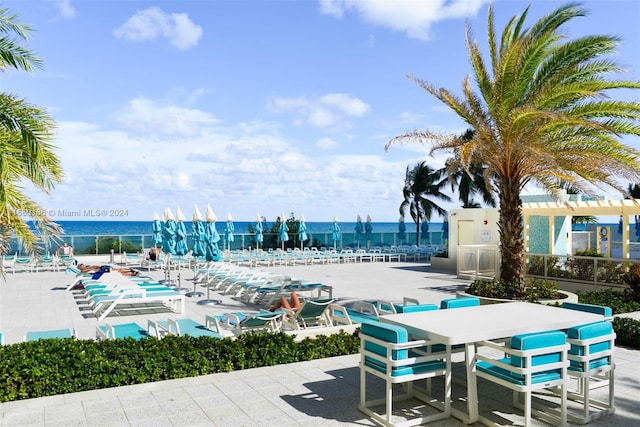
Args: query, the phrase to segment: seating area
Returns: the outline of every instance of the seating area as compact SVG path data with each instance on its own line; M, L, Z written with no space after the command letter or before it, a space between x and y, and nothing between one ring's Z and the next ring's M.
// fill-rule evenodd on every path
M196 305L198 298L186 299L191 307L198 307L198 310L187 310L182 314L172 313L168 310L150 315L140 314L135 316L109 316L99 323L101 328L93 327L93 333L88 334L80 328L79 337L84 338L94 336L100 339L127 337L139 339L155 336L149 324L154 323L158 325L156 329L159 336L180 335L200 336L199 334L219 338L209 333L215 333L213 326L207 324L207 320L202 313L210 309L214 318L222 312L250 315L260 313L252 313L267 307L251 303L247 304L235 294L224 294L220 291L212 290L212 294L219 292L224 296L224 303L220 306L202 308ZM450 313L458 317L465 316L464 310L475 310L479 306L470 306L453 309L441 309L442 301L447 300L451 294L441 293L439 298L430 297L424 301L411 298L407 298L371 300L345 300L344 296L353 284L349 283L339 288L333 288L334 301L328 305L330 318L333 326L310 325L306 331L303 326L299 331L290 330L291 333L302 335L308 330L329 332L341 329L347 330L351 326L358 327L364 323L386 325L381 319L388 316L412 316L418 314L436 314L440 315ZM594 322L577 323L572 326L564 325L554 325L555 330L559 330L566 334L566 341L570 345L567 356L569 363L567 370L567 421L571 423L580 423L579 417L583 417L584 397L588 399L588 414L585 422L597 425L602 416L614 414L611 418L607 417L605 423L614 419L615 415L619 414L619 408L615 411L599 407L595 400L608 404L608 398L601 398L611 385L613 391L613 379L617 377L616 393L621 393L618 389L621 384L618 370L614 362L613 350L610 359L607 355L598 357L595 346L591 347L588 341L581 344L586 345L591 355L595 352L595 359L607 358L606 364L611 364L611 376L607 375L604 361L591 362L592 368L603 368L589 375L588 386L580 385L578 375L571 375L572 359L571 339L587 341L587 333L576 333L575 338L569 337L569 331ZM324 387L332 392L324 395L319 389L314 389L314 384L319 384L323 381L314 381L310 375L295 386L310 388L308 396L290 396L292 400L299 398L305 404L299 407L292 405L299 410L294 410L292 414L306 416L313 415L316 409L315 417L320 416L325 417L328 422L335 422L331 415L332 411L324 411L319 408L325 405L334 405L342 403L350 407L357 408L359 404L359 382L357 376L361 374L359 365L351 364L345 372L336 373L336 378L341 378L340 382L335 379L336 387ZM478 382L480 422L484 419L491 421L501 421L505 424L511 424L503 421L505 414L516 420L524 419L524 408L514 406L512 411L510 399L504 399L502 394L490 395L491 399L500 399L504 406L500 407L501 412L493 414L494 405L492 400L487 400L487 390L493 393L496 388L495 383L491 383L487 380L478 378ZM463 392L467 382L466 371L467 367L459 361L465 354L453 354L451 358L452 388L452 396L450 416L459 417L459 413L466 401ZM86 289L77 289L71 294L53 290L58 282L47 285L46 291L56 296L61 296L69 300L76 300L86 292L105 292L110 289L108 285L118 285L109 279L112 273L106 273L99 284L86 282ZM408 390L410 380L392 386L393 399L392 422L402 422L402 414L410 410L410 406L416 402L412 399L403 400L395 399ZM445 390L442 386L446 375L434 375L431 379L432 390L428 390L429 384L428 380L418 380L413 386L419 394L422 390L432 399L437 400L439 404L444 405ZM386 389L386 380L367 372L366 388L370 391L366 401L372 400L383 397ZM352 412L347 412L341 407L342 413L350 413L348 419L342 418L336 418L342 425L370 425L373 418L363 411L362 418ZM422 347L429 347L421 350L440 350L442 343L439 339L428 341L414 334L414 330L409 327L403 327L407 334L407 341L425 341ZM239 315L235 320L230 316L223 315L223 319L217 318L219 323L224 322L224 316L230 319L230 326L219 325L223 332L220 336L237 336L231 323L238 323L242 322ZM499 360L502 350L496 350L487 346L480 348L478 352L493 360ZM420 416L437 415L444 411L444 406L438 407L422 403L420 407L425 409ZM559 408L560 396L557 390L544 390L543 396L550 395L552 404L548 408L555 410ZM316 366L315 372L326 372L338 366L342 367L341 362L331 360L331 368L327 368L328 361ZM533 391L532 419L537 420L539 409L535 407L544 402L538 401L539 391ZM562 309L553 307L552 309L562 312L595 315L587 310ZM70 271L68 275L59 273L63 283L68 283L70 279L75 279L75 275ZM370 406L384 418L384 403ZM339 399L331 396L340 391L356 398L347 400L342 394ZM513 314L507 315L500 314L505 318L516 319L522 314L518 309ZM463 425L453 418L447 418L446 425ZM628 414L628 399L623 396L623 413ZM363 286L359 292L354 294L361 297L365 297L369 294ZM622 349L622 354L626 356L626 365L628 368L630 358L628 350ZM497 341L492 339L487 341L502 348L504 341ZM297 366L286 368L292 372L302 368ZM399 286L392 291L397 295L403 288ZM409 357L419 357L417 352L410 351ZM622 387L623 393L629 389L623 380ZM576 346L575 352L580 359L580 352L584 353L584 349L579 351ZM616 362L620 363L618 357L620 349L616 348ZM273 376L275 371L260 375ZM11 334L8 341L17 342ZM200 283L196 283L198 289L204 289ZM421 295L421 292L414 292L410 295ZM281 319L280 330L285 329ZM441 283L434 283L434 286L442 287ZM619 396L616 395L617 404L620 405ZM460 343L450 342L451 347ZM602 319L608 324L605 319L606 315L602 314ZM344 358L350 361L357 360L354 358ZM436 324L443 324L448 322L432 322ZM24 283L20 282L21 287L25 290ZM280 374L286 377L286 370ZM245 377L250 373L241 373ZM232 306L237 301L237 308ZM307 397L316 396L312 400ZM318 424L317 418L312 419ZM539 317L545 321L545 316ZM327 268L326 272L333 272ZM48 329L45 325L42 330ZM588 394L583 393L588 389ZM446 343L444 349L446 355ZM330 381L326 385L334 383ZM152 286L151 282L146 285ZM37 331L41 329L32 328ZM514 334L507 337L512 338ZM341 318L341 322L336 321ZM336 282L331 281L332 285ZM5 333L5 342L7 337Z

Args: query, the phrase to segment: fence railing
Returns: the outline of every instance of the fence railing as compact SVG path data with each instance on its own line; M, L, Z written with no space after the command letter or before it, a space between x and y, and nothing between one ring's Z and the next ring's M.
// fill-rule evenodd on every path
M640 264L640 260L581 256L571 256L540 254L526 254L526 272L528 276L560 281L590 284L594 286L603 285L610 287L627 287L622 282L620 277L631 265Z
M416 245L416 233L406 232L404 239L400 239L398 232L386 232L372 233L372 238L367 241L361 238L358 242L355 233L344 232L340 234L340 239L335 242L332 238L334 233L329 232L325 233L307 233L309 239L301 243L297 234L290 234L288 242L280 242L278 233L263 233L264 241L258 246L263 249L315 247L357 248L398 246L405 245ZM63 240L72 246L75 255L99 255L110 254L113 249L115 254L140 252L154 246L151 233L143 235L66 235L56 242L42 242L40 252L45 253L54 253ZM220 250L235 250L256 248L257 244L254 233L234 233L234 239L231 243L227 241L224 234L220 232L220 240L218 244ZM420 245L443 245L442 231L429 231L428 238L419 240ZM8 253L26 254L16 238L9 243ZM188 248L193 248L193 240L191 235L186 235Z

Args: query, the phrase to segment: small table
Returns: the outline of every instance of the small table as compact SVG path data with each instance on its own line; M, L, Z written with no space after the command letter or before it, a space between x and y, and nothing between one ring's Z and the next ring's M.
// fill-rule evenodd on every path
M518 334L566 329L578 325L605 320L604 316L596 314L525 302L515 302L450 309L379 316L380 320L406 328L409 334L419 338L432 340L446 345L449 350L453 345L464 344L467 381L467 414L452 410L452 414L466 423L471 424L479 420L476 377L474 365L475 343L479 341L507 338Z

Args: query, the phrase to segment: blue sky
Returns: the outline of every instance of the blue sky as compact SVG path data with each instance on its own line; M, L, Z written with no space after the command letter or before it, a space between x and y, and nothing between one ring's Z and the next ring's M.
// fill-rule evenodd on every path
M157 1L23 0L0 2L36 30L28 44L44 61L45 69L33 75L13 71L0 75L0 90L17 94L52 113L58 125L55 143L65 171L64 183L57 185L52 197L33 196L59 220L96 218L66 218L60 211L106 210L107 216L100 219L146 220L167 208L180 208L189 219L196 204L203 213L208 202L221 221L230 213L236 221L252 221L259 212L271 221L281 214L303 214L308 221L331 221L334 216L347 222L368 214L376 221L397 221L406 167L426 158L433 167L442 167L445 158L427 158L428 147L416 145L395 146L385 153L384 144L394 136L419 128L459 132L466 128L460 120L406 77L407 73L460 94L462 79L470 73L464 41L464 22L469 22L480 45L486 47L486 0L365 1L353 0L301 1ZM616 34L624 40L616 59L631 70L626 78L640 80L640 1L583 1L592 14L566 27L569 38L592 33ZM531 3L530 22L554 9L560 2L539 0L530 2L494 0L497 29ZM126 217L109 217L111 210L126 212Z

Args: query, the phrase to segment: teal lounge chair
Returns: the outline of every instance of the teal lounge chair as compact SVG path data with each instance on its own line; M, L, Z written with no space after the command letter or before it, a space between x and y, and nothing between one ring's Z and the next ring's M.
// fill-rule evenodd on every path
M263 311L255 314L233 313L228 313L222 316L206 316L206 320L205 324L206 328L214 331L223 336L229 336L228 331L231 331L234 335L238 335L249 332L259 332L263 331L276 332L280 331L280 324L283 314L282 312L273 312Z
M151 336L146 330L136 323L126 323L128 324L110 325L110 324L98 326L96 329L96 339L101 340L123 338L131 338L137 340Z
M320 326L324 327L333 325L329 307L334 301L333 297L324 299L313 299L304 301L301 307L296 311L285 309L282 310L284 314L283 326L293 330L298 330L314 326Z
M34 341L42 339L67 339L72 338L76 336L75 330L72 331L68 329L60 329L56 330L49 330L43 331L27 332L25 337L25 341Z
M215 338L223 338L223 335L220 334L193 320L188 318L182 319L169 319L165 321L156 322L151 320L148 321L148 331L150 334L159 338L164 335L171 335L182 336L186 335L194 337L208 336Z

